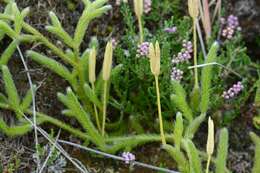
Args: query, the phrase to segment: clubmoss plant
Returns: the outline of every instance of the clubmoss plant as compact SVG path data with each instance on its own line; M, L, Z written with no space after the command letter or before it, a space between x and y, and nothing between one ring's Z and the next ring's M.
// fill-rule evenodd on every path
M119 75L123 66L119 64L111 70L112 64L112 45L109 41L104 66L102 71L107 73L100 73L96 80L93 80L93 69L89 69L89 65L94 63L89 61L90 51L93 47L80 53L81 48L81 44L85 35L87 27L90 21L108 11L112 7L106 4L107 0L97 0L92 2L88 0L83 0L85 8L77 24L73 37L68 34L63 28L58 18L54 13L50 12L51 24L45 28L59 38L67 47L66 51L57 47L56 45L52 43L36 29L24 21L25 12L20 12L18 8L10 8L17 5L12 0L7 4L5 12L0 14L0 28L5 36L13 40L1 56L1 62L6 65L15 51L15 44L34 42L39 43L49 49L55 55L60 58L60 62L35 51L30 50L26 53L29 58L52 71L67 81L69 85L65 94L58 92L58 99L66 106L62 113L63 115L77 120L82 128L75 128L66 123L41 112L36 112L37 120L37 124L41 125L45 123L50 123L60 128L65 130L86 142L91 142L98 148L103 151L111 153L126 149L128 150L141 144L161 140L160 136L156 134L146 134L122 136L112 137L108 135L103 136L105 132L106 106L108 102L107 97L110 84L110 78L112 79ZM31 104L32 96L29 94L25 96L23 100L20 99L19 95L7 66L1 66L4 78L5 90L7 96L1 93L0 108L13 111L16 116L18 125L9 126L2 120L0 124L1 131L10 136L18 136L26 134L34 128L24 119L24 114L29 116L34 114L31 108ZM97 123L93 123L95 112L93 104L95 104L99 112L103 112L103 134L98 130ZM95 90L88 85L95 81ZM170 135L165 135L166 140L170 140ZM89 70L92 70L92 76L88 76ZM101 100L103 95L103 105Z
M211 139L209 139L210 143L207 148L207 154L197 149L195 145L190 138L184 135L189 129L183 125L182 116L179 112L175 123L175 127L173 132L174 140L174 146L168 144L163 146L163 147L172 157L176 162L178 166L178 170L183 173L187 173L194 172L199 173L203 172L202 161L203 160L209 160L208 157L209 154L212 153L213 146L212 139L212 134L209 135ZM208 166L210 162L210 161L215 164L217 173L221 173L218 171L228 172L227 168L226 167L226 160L228 149L228 133L226 129L225 128L221 130L220 135L220 140L219 140L217 156L216 158L212 157L208 163L206 168L206 172L207 172L209 168ZM211 134L212 132L212 125L211 123L210 128Z

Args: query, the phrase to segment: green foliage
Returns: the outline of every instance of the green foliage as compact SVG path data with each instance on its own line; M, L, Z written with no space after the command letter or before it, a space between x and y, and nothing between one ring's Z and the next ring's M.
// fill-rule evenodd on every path
M181 143L183 135L184 128L183 125L184 127L182 116L180 113L177 113L176 120L174 128L173 137L174 135L174 140L176 147L176 148L180 150Z
M84 128L91 138L92 142L93 142L99 146L102 147L104 144L104 142L101 136L96 129L91 121L89 114L86 112L85 112L77 98L73 92L69 87L67 90L67 95L64 95L60 93L58 93L58 97L61 102L69 108L69 110L73 116L77 119L80 124L81 122L82 127Z
M28 51L26 55L35 61L43 65L53 71L59 75L63 78L67 80L73 85L75 84L75 81L74 77L68 69L64 66L58 62L54 60L40 54L36 52L32 51Z
M181 150L175 147L173 147L170 145L164 145L163 147L170 155L176 162L178 166L178 170L182 172L183 173L189 173L189 164L185 156Z
M217 155L216 160L216 168L215 172L217 173L221 173L225 172L227 159L228 151L228 132L226 128L225 128L220 131L219 140Z
M20 98L19 96L13 80L10 72L7 66L2 66L2 70L3 78L5 85L5 89L7 94L8 100L8 102L13 109L15 109L19 107L20 102ZM21 118L20 116L19 118Z
M203 121L205 120L206 114L201 114L201 115L197 117L188 125L186 130L185 132L185 136L192 139L200 126Z
M192 173L200 173L202 172L201 159L200 160L198 151L195 146L192 142L193 141L187 140L185 140L185 149L187 153L189 159L190 171Z
M253 173L258 173L260 170L260 139L255 133L251 132L250 135L252 140L255 144L255 155L254 166L252 172Z
M210 101L210 97L211 83L213 72L213 66L210 65L208 66L203 67L201 74L201 106L200 104L201 113L206 113L208 109ZM217 57L217 52L219 48L219 44L216 42L211 46L211 48L209 52L205 61L205 65L211 63L215 62Z
M184 117L191 122L193 118L193 115L191 110L187 102L186 101L186 93L185 91L179 82L175 81L172 81L173 91L174 89L174 94L171 95L171 102L172 100L173 104L177 104L176 105L183 113Z
M18 44L17 45L17 40L13 40L11 44L10 42L10 44L2 54L0 58L0 65L6 65L11 57L14 53L16 50L16 48Z
M20 125L17 125L9 127L3 120L4 119L0 119L0 131L7 135L7 136L12 137L21 136L27 133L32 130L32 128L31 124L27 123L24 123Z

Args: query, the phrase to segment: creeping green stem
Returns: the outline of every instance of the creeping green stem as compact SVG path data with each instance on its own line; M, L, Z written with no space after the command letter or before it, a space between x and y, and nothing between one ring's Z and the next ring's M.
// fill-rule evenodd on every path
M102 136L104 136L105 132L105 128L106 116L107 102L106 103L107 99L106 97L107 95L107 82L108 81L104 80L104 86L103 101L103 112L102 127Z
M163 123L161 110L160 95L159 84L158 80L158 76L155 76L156 87L157 99L158 112L160 125L160 131L162 143L164 146L166 143L163 127Z
M23 27L24 29L32 34L38 38L43 44L49 48L64 61L74 66L78 65L71 59L61 50L52 43L37 30L28 24L24 22L23 23Z

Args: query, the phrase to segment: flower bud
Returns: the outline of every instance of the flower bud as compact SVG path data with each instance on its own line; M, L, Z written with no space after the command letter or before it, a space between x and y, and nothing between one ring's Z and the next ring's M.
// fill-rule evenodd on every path
M95 47L91 49L89 57L89 79L90 83L94 83L96 80L96 76L95 72L96 68L96 51Z
M112 41L109 41L106 46L104 58L103 65L103 80L107 80L105 81L109 80L112 66L112 60L113 52L113 48Z
M206 147L207 153L208 155L212 155L214 151L214 124L213 120L209 117L208 122L208 134L207 145L207 149Z
M159 76L160 72L160 49L158 41L157 41L154 48L154 45L151 43L150 42L149 51L150 64L151 72L154 74L152 75Z

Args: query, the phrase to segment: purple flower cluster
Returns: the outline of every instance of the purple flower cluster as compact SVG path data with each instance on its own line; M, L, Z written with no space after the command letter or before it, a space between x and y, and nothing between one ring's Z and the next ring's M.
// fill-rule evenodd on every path
M177 27L173 26L174 27L168 27L164 29L165 32L170 33L175 33L177 31Z
M243 89L244 88L241 82L237 82L239 83L233 85L228 91L224 91L222 95L223 98L227 100L230 99L234 98L234 97L240 93Z
M153 0L144 0L144 13L146 13L146 14L150 12L151 11L152 1Z
M222 36L225 38L229 39L233 38L234 35L236 30L239 30L237 31L241 30L241 26L240 28L239 25L238 17L234 16L235 15L232 15L228 16L227 20L223 18L221 19L221 23L226 26L224 28L222 31Z
M175 64L177 64L181 62L187 61L193 57L191 55L193 51L193 46L191 41L183 40L183 44L182 45L183 47L181 51L172 59L172 63Z
M172 68L171 76L171 80L173 80L180 81L183 77L183 71L178 69L175 67Z
M129 152L124 152L123 151L122 156L126 164L128 164L134 161L135 161L136 157L135 159L135 155Z
M138 45L137 54L138 57L144 56L148 56L149 52L149 42L143 42L142 44Z

